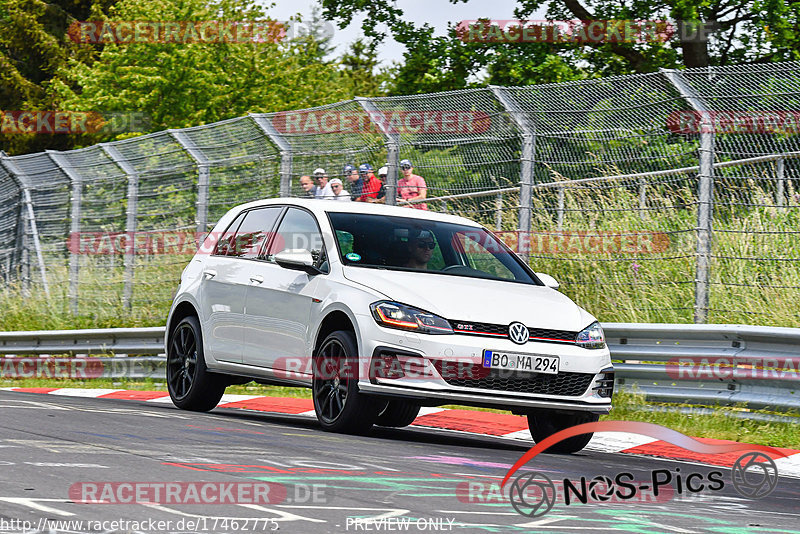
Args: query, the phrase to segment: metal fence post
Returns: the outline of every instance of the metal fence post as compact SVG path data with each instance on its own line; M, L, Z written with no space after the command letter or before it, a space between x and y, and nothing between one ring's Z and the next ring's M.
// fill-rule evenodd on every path
M531 228L532 196L532 186L535 181L534 174L535 170L536 130L535 121L530 119L525 112L508 92L506 88L490 85L490 89L502 106L510 115L522 134L520 181L520 199L518 228L520 232L530 233ZM529 258L530 250L523 250L523 256ZM526 238L523 242L529 242Z
M74 316L78 314L80 254L79 250L81 241L80 236L81 204L83 184L81 176L71 166L63 154L50 150L46 150L53 163L70 179L71 186L70 211L70 235L68 239L69 251L68 296L70 311Z
M14 177L21 191L22 208L21 217L23 224L23 258L27 263L28 259L27 230L29 230L33 241L33 245L42 279L42 285L46 296L49 297L49 288L43 254L30 192L30 184L26 176L14 161L3 152L0 155L0 162L9 174ZM23 278L23 286L25 286L25 278ZM28 279L30 279L29 271L28 273Z
M280 197L289 197L291 190L291 182L293 169L292 152L292 148L291 143L284 138L275 128L270 120L262 115L248 114L260 130L278 147L280 154L280 180L279 193Z
M198 183L196 207L196 218L195 218L198 246L200 245L199 241L208 230L208 204L210 173L210 169L209 160L202 151L187 134L179 130L168 130L171 135L181 146L197 164L198 172Z
M641 220L647 219L647 208L646 195L647 181L643 178L638 179L639 187L639 212Z
M785 203L785 158L780 158L776 160L776 177L777 181L776 200L777 207L783 207Z
M386 189L386 205L396 205L399 163L400 133L393 131L387 126L388 122L382 111L375 106L374 102L367 98L357 97L355 99L366 113L369 119L381 132L386 140L387 154L387 164L388 172L385 185Z
M557 220L557 231L561 232L563 229L564 216L565 206L565 187L558 187L558 197Z
M503 193L498 193L496 197L495 204L495 228L498 232L502 230L503 208Z
M709 292L709 276L712 242L714 167L714 126L709 108L703 99L684 79L679 71L662 69L661 72L693 109L701 115L698 186L698 206L696 234L697 238L694 316L694 323L707 323L710 299Z
M125 229L126 235L126 247L124 257L124 268L123 307L129 309L132 301L134 276L137 221L138 199L138 184L139 180L138 173L135 169L122 155L115 146L101 142L100 146L109 157L127 176L127 192L126 225Z

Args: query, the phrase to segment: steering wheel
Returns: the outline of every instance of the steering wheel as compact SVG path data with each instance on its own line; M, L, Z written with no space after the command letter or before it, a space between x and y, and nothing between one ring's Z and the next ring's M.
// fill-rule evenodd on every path
M457 269L463 268L465 266L456 264L455 265L451 265L441 269L441 272L446 272Z

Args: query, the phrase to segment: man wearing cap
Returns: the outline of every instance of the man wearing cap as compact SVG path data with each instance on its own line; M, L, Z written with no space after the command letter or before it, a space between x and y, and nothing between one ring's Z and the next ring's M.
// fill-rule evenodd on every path
M413 168L411 162L407 159L400 160L400 166L403 176L398 181L398 200L418 200L425 199L427 194L427 186L425 180L420 176L413 174ZM417 209L428 210L427 203L416 203L414 204L406 204L407 207L412 207Z
M323 168L318 168L313 172L314 176L318 183L318 186L314 196L317 198L324 198L333 196L333 192L328 182L328 176Z
M356 201L376 203L377 201L377 197L381 186L381 182L374 175L372 167L368 162L359 166L359 174L363 183L360 196L355 199Z
M349 182L351 191L352 199L356 199L360 197L363 186L363 182L359 175L358 171L355 166L351 164L347 164L344 168L344 173L345 179Z
M343 188L342 180L338 178L333 178L335 179L330 180L329 184L332 190L332 196L322 197L327 200L351 201L350 193Z

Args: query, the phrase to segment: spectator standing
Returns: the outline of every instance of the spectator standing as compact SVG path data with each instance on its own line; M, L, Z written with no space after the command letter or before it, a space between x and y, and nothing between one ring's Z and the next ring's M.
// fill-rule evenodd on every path
M404 159L399 162L403 177L398 180L398 191L399 199L408 201L425 199L427 195L427 186L425 180L420 176L413 174L413 167L409 159ZM416 209L427 210L428 208L426 203L417 203L413 204L406 204L407 207L412 207Z
M303 196L307 198L315 198L316 194L317 187L315 186L311 177L306 175L300 177L299 181L300 185L304 192Z
M363 181L360 177L358 171L354 165L348 164L344 168L344 176L350 184L351 195L354 200L360 198L363 185Z
M366 163L359 166L359 176L363 183L360 196L355 200L359 201L372 203L377 202L377 197L381 187L381 183L375 176L372 168L370 164Z
M323 168L317 168L314 172L314 177L317 181L317 188L315 194L316 198L324 198L333 196L333 192L328 181L328 176Z
M330 180L329 184L332 190L333 195L331 196L321 197L327 200L351 201L350 193L343 188L342 180L338 178L333 178L335 179Z

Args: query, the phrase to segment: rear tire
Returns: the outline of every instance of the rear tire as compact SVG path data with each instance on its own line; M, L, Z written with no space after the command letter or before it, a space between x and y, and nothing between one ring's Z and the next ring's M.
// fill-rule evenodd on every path
M322 428L327 431L352 434L362 434L368 432L375 422L379 406L371 399L358 391L358 380L359 366L357 346L352 331L338 330L328 335L319 347L314 363L312 389L315 412Z
M528 423L534 442L538 443L550 436L562 430L579 424L598 421L600 415L586 412L567 412L541 411L527 415ZM561 453L574 453L583 449L592 438L593 433L587 433L563 440L549 447L546 451Z
M420 406L416 404L401 400L388 400L385 407L378 413L376 424L380 426L391 427L405 427L411 424L415 420L418 415L420 410Z
M178 324L170 335L168 344L166 376L169 394L176 407L186 410L206 412L216 407L225 391L226 385L225 377L208 371L204 359L201 326L196 316L187 316Z

